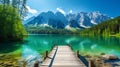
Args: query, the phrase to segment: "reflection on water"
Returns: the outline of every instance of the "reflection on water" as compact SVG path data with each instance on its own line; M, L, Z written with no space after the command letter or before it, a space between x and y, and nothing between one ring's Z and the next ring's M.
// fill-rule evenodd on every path
M38 58L41 58L41 55L39 54L39 52L36 51L25 45L22 46L22 58L26 59L27 62L30 62L30 60L34 60ZM32 58L32 59L31 59ZM33 59L34 58L34 59ZM29 59L30 59L30 60Z
M22 48L22 59L19 60L19 66L22 67L24 65L23 62L27 63L26 64L25 63L26 67L34 67L35 62L37 61L41 62L42 61L42 57L39 52L38 52L26 45L23 45Z
M24 40L26 40L29 42L25 42L23 45L23 43L19 44L11 45L8 43L9 44L5 44L1 46L0 47L1 50L0 50L0 54L1 52L4 53L8 51L16 51L18 49L22 49L21 54L22 52L22 56L20 57L25 57L25 58L29 56L29 57L38 56L38 54L40 58L41 57L40 54L43 55L43 52L44 54L46 50L50 51L54 44L61 45L71 44L72 48L74 51L79 50L81 54L97 55L101 53L112 54L114 54L120 57L120 39L118 38L112 37L108 38L100 37L90 37L86 36L74 35L29 35L29 37Z
M15 51L20 48L21 48L21 44L24 42L6 42L4 43L0 43L0 54L3 53L9 53Z
M120 47L120 39L113 37L109 38L97 37L80 37L78 43L77 41L75 42L76 41L71 42L72 46L72 47L74 51L79 50L81 54L90 55L100 55L102 53L110 54L114 54L118 56L119 58L120 56L120 49L119 51Z
M73 35L30 35L26 40L30 41L29 42L25 44L27 45L33 49L41 53L43 53L47 50L49 50L49 52L54 44L61 45L71 44L72 47L74 51L79 50L81 53L82 54L97 55L103 53L112 54L116 54L114 55L120 56L120 39L118 38L112 37L108 38L100 37L90 37L86 36L85 38L85 36Z

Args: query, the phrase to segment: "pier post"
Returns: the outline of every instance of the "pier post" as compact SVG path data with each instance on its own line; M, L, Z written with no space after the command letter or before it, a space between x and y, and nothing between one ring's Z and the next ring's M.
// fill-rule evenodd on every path
M39 61L36 61L34 65L34 67L39 67Z
M94 62L91 60L89 60L88 67L95 67Z
M77 57L79 57L79 50L77 50Z
M48 56L48 49L45 54L44 61Z
M48 51L46 51L46 57L48 57Z

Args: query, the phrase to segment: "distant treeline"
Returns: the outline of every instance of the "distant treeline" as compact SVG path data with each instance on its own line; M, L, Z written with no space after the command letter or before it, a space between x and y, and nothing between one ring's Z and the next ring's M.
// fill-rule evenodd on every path
M28 33L29 32L31 34L79 34L80 33L79 30L74 30L60 29L55 29L47 27L25 27Z
M119 17L109 20L103 22L95 26L94 26L91 28L81 31L80 34L85 35L96 35L94 36L101 35L106 36L115 35L120 36L120 17Z

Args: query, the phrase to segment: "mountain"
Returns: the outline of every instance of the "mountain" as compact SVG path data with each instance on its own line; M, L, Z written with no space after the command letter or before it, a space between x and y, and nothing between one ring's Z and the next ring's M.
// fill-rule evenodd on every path
M94 26L91 28L81 31L81 34L88 35L97 35L95 36L99 35L103 35L106 36L115 35L120 36L120 17L116 17L118 18L111 19L103 22L95 26Z
M69 14L65 17L69 20L67 21L70 22L70 26L74 27L78 27L89 28L100 23L101 22L112 18L104 14L102 14L99 12L88 12L90 13L84 12L79 12L81 13L73 14ZM75 24L75 25L74 26L74 24Z
M31 17L29 19L25 20L23 20L23 24L26 24L35 19L35 16Z
M99 12L83 12L72 14L74 13L70 13L66 15L65 15L60 12L53 13L52 11L47 11L49 12L43 12L38 15L38 16L33 18L26 21L26 24L23 24L27 27L28 26L33 26L37 27L41 26L46 25L55 29L62 29L75 28L80 29L89 28L100 23L101 22L112 18L108 16Z
M34 26L40 26L44 24L45 26L45 24L51 26L56 29L59 28L64 28L67 24L68 22L66 18L62 13L58 12L57 11L54 15L54 13L50 11L46 12L43 12L37 16L37 17L30 21L26 24L24 25L27 26L31 25Z

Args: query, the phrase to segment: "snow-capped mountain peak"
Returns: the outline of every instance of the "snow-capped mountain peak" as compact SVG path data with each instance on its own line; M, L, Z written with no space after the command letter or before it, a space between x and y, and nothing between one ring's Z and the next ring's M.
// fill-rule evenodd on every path
M65 15L62 13L58 11L55 13L51 11L47 11L49 12L44 12L40 13L37 17L33 17L35 18L28 20L30 21L26 23L25 26L31 25L42 26L40 25L45 26L51 26L53 28L70 28L68 29L73 28L89 28L100 23L109 19L110 19L112 18L108 16L99 12L100 11L94 12L84 12L74 13L70 13Z
M91 23L97 25L97 23L93 20L91 20Z

